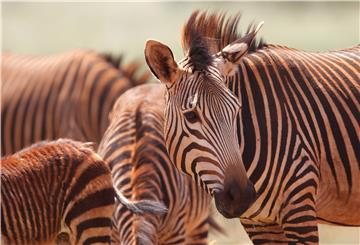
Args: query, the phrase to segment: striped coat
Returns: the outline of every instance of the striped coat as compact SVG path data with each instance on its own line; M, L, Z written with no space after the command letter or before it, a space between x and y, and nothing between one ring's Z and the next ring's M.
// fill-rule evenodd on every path
M111 179L110 171L102 159L85 144L69 140L62 140L51 142L42 142L25 149L13 155L1 159L1 222L2 244L91 244L95 243L104 244L110 244L111 224L111 218L114 207L114 192Z
M128 91L118 99L111 114L110 126L105 133L99 148L99 153L107 162L110 166L115 187L131 200L136 201L147 199L162 203L168 210L167 214L159 215L153 214L137 215L117 202L114 217L115 228L112 239L118 244L206 244L210 219L210 197L187 176L182 174L172 165L165 149L162 131L163 127L163 121L164 91L159 84L141 85Z
M133 78L137 65L133 63L123 69L116 60L89 50L76 50L71 52L46 56L27 56L6 54L2 56L2 82L1 87L2 91L1 106L1 154L5 155L13 153L33 143L43 140L57 139L61 137L84 141L99 143L104 132L108 125L108 114L118 96L128 89L147 80L149 74L144 74L138 79Z

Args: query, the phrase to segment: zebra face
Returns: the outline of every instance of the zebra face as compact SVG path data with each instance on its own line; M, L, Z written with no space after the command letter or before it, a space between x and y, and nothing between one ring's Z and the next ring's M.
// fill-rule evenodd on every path
M225 86L224 77L221 73L221 69L217 66L218 58L212 57L203 57L200 62L209 59L207 64L196 63L190 58L186 58L177 64L170 49L162 43L149 40L146 45L145 52L146 61L153 73L167 87L165 117L165 125L164 136L168 152L172 161L178 169L189 175L210 194L214 196L217 208L226 218L238 217L255 201L256 193L253 185L248 178L241 157L238 141L236 122L239 116L240 105L238 100ZM196 54L200 56L205 54Z

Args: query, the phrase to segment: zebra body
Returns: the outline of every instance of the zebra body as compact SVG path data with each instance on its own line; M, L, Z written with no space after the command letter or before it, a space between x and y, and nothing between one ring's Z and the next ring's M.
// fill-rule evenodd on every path
M358 190L360 174L360 79L360 46L345 50L327 53L311 53L283 47L271 45L247 56L242 59L235 76L228 77L227 85L233 88L235 93L240 95L242 107L240 118L250 117L253 123L243 120L239 127L244 129L240 141L244 148L243 160L251 181L257 184L258 194L266 193L266 187L278 183L280 188L284 188L283 198L279 198L274 191L269 198L259 199L247 213L250 217L264 203L280 206L287 196L293 199L291 193L295 187L314 187L317 211L317 217L331 223L338 223L346 225L360 225L360 214L356 211L360 206L360 191ZM261 156L257 161L267 163L261 166L254 160L254 156L249 152L253 147ZM276 212L270 213L262 208L263 216L275 218ZM261 141L249 140L253 134ZM264 142L272 142L270 146Z
M137 82L132 76L134 72L134 65L123 69L115 66L108 57L89 50L77 50L70 52L56 55L42 56L29 56L6 54L2 55L2 87L1 112L2 117L1 126L1 155L11 154L38 141L56 139L61 137L84 141L99 143L104 132L108 125L108 115L117 97L130 87L144 82L147 78L145 73Z
M360 81L360 46L327 53L312 53L274 45L255 45L253 41L260 26L248 32L246 36L241 37L235 32L239 17L226 20L224 15L194 12L185 26L183 36L183 46L188 55L177 64L169 48L159 42L151 40L146 43L145 56L148 64L152 71L166 87L165 132L166 147L172 160L180 170L191 175L195 181L215 197L217 209L227 218L239 217L253 243L318 243L317 222L356 226L360 226L360 213L356 211L360 206L359 178L360 174ZM217 44L206 40L220 40Z
M140 215L135 214L119 203L115 203L116 209L113 220L115 227L112 239L117 243L124 244L206 244L209 225L210 196L200 188L187 176L178 171L171 163L166 151L162 132L163 126L164 89L158 84L140 85L128 91L118 99L111 114L111 122L99 147L99 153L110 166L115 187L123 193L128 198L133 201L150 200L162 203L169 211L162 216L149 213Z
M111 219L114 207L114 192L112 185L110 170L100 157L96 154L85 144L69 140L60 140L52 142L43 142L25 149L13 155L1 159L1 222L2 244L110 244L111 226Z

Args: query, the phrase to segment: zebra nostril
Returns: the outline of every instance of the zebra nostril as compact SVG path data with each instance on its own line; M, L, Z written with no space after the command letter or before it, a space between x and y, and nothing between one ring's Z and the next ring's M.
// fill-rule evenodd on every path
M238 190L239 190L236 185L232 184L229 189L227 193L227 198L228 196L229 201L234 201L238 198L236 198L238 194Z

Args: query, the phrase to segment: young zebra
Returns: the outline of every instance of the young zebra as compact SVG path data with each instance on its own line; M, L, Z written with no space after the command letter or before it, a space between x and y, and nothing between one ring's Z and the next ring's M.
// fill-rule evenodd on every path
M2 82L1 87L2 91L1 106L1 155L11 154L25 147L42 140L48 140L61 138L69 138L82 141L99 143L108 125L108 114L118 96L128 89L136 85L144 83L148 78L149 73L145 73L137 78L133 77L138 66L135 62L124 67L119 65L119 61L108 55L104 55L88 50L78 50L57 55L43 56L27 56L6 54L2 56Z
M147 199L162 203L169 209L165 215L152 214L140 215L135 214L119 203L115 203L116 209L113 221L115 225L113 240L118 244L207 244L207 238L209 227L212 221L209 214L210 202L210 196L196 185L191 179L180 172L172 165L165 148L163 136L163 124L164 90L158 83L139 86L128 91L118 99L111 114L110 126L106 131L99 147L99 153L109 165L111 170L115 188L121 191L127 197L132 200L142 200Z
M114 208L114 193L112 185L110 170L100 157L91 150L87 144L63 139L52 142L42 142L25 149L13 155L1 159L1 231L3 244L84 244L109 244L111 232L111 219Z
M151 40L146 43L145 52L146 61L152 71L166 87L165 130L164 137L172 162L181 170L192 176L195 181L215 197L217 209L227 218L239 217L253 243L318 243L318 222L356 226L360 226L360 191L359 187L360 171L360 88L359 84L360 70L360 46L338 51L323 53L312 53L275 45L257 45L254 41L258 28L241 37L236 33L238 16L226 20L224 15L194 12L185 26L183 36L183 46L187 56L177 64L170 49L162 43Z

